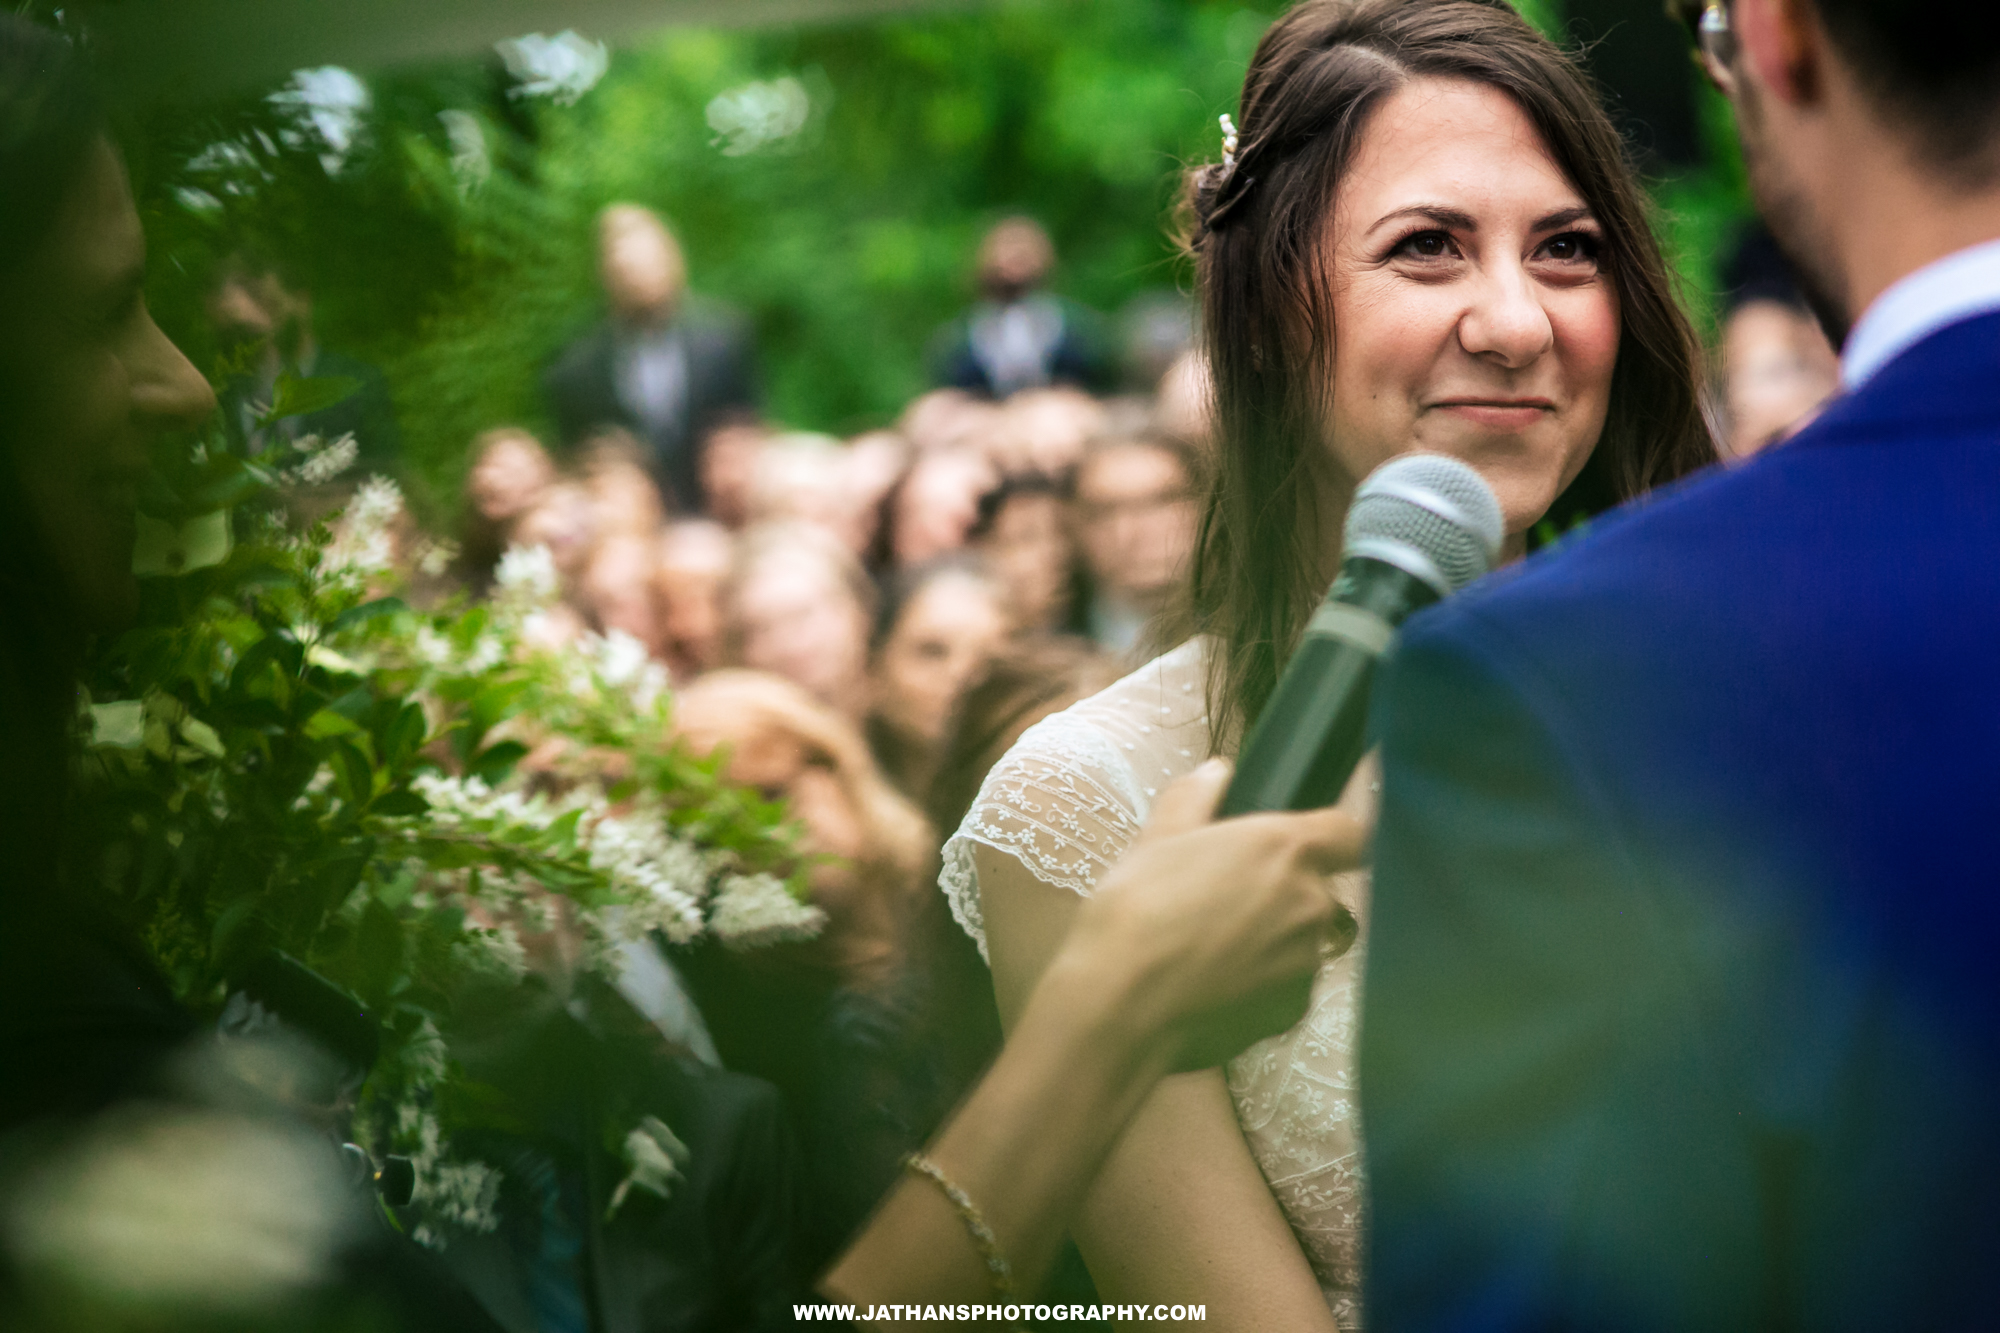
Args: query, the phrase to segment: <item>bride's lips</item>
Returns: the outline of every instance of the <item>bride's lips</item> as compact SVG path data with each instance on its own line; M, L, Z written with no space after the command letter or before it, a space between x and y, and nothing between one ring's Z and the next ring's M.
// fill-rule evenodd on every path
M1534 425L1555 410L1555 404L1546 398L1476 398L1469 397L1440 401L1432 405L1432 410L1446 412L1487 430L1503 432L1524 430Z

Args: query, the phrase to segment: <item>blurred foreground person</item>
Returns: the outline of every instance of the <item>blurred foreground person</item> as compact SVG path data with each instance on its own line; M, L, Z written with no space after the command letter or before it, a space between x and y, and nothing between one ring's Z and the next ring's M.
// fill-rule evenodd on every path
M1992 967L2000 942L1991 832L2000 802L2000 704L1990 666L2000 607L2000 7L1948 2L1923 14L1866 0L1738 0L1683 10L1712 76L1732 95L1752 192L1842 353L1843 394L1786 444L1603 520L1513 577L1473 589L1408 623L1377 704L1385 774L1361 1078L1372 1181L1370 1320L1397 1329L1986 1328L2000 1322L1992 1265L2000 1249L2000 997Z
M1136 438L1104 440L1093 447L1077 470L1074 493L1076 531L1089 578L1089 599L1083 619L1088 636L1105 651L1129 655L1140 649L1148 631L1180 586L1194 542L1197 517L1195 464L1192 454L1165 439Z
M841 539L816 526L793 524L754 529L739 539L735 561L722 593L724 659L728 664L769 672L792 681L857 724L868 710L867 654L879 594Z
M982 299L967 315L941 332L933 353L935 382L995 398L1005 398L1019 390L1061 383L1097 390L1108 388L1112 370L1093 315L1042 290L1055 268L1056 253L1045 229L1031 218L1013 217L998 222L981 241L976 262L976 280Z
M134 496L155 444L201 425L216 406L208 385L151 320L142 294L147 248L126 175L68 43L14 16L0 16L0 751L0 1013L0 1325L33 1333L75 1333L109 1327L160 1329L489 1329L473 1302L370 1218L376 1207L352 1192L329 1139L255 1091L261 1081L202 1036L148 956L55 854L67 809L77 670L89 635L118 630L135 612ZM236 1052L268 1076L304 1085L302 1054L261 1044Z
M948 559L906 573L893 581L877 621L871 657L872 705L867 726L871 747L890 781L906 796L923 806L943 741L963 691L981 673L990 657L1010 636L1012 625L1002 590L978 563L962 558Z
M312 291L274 255L247 247L229 255L218 269L207 297L207 313L223 346L248 349L248 369L224 387L221 400L225 427L235 449L253 453L272 443L271 433L286 441L314 434L329 442L351 433L357 445L356 471L394 473L401 456L400 434L386 377L372 364L321 346L314 329ZM357 383L353 392L339 402L315 412L289 416L266 428L258 425L258 416L272 404L279 376L349 378Z
M614 204L600 213L597 229L599 271L609 308L609 319L564 350L547 374L546 389L565 444L573 446L607 425L628 428L644 443L649 468L669 503L679 512L703 512L699 451L710 433L733 418L749 416L755 410L755 375L748 331L736 317L704 307L688 298L686 264L678 242L659 215L637 204Z

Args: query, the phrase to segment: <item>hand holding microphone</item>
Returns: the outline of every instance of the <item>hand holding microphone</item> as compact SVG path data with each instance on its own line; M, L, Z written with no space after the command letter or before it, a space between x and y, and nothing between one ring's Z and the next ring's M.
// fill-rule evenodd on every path
M1340 574L1317 611L1246 743L1219 812L1222 817L1320 809L1337 803L1365 752L1369 696L1377 666L1392 646L1396 630L1410 614L1460 589L1487 572L1498 556L1505 527L1498 501L1477 471L1457 459L1429 453L1397 457L1377 468L1360 485L1347 514ZM1245 1030L1278 1031L1292 1023L1310 999L1311 976L1291 980L1206 1015L1186 1044L1195 1059L1233 1054ZM1335 953L1351 945L1360 930L1350 908L1338 908Z
M1382 464L1361 483L1347 513L1340 573L1312 620L1247 742L1220 811L1225 816L1258 811L1315 809L1337 801L1365 751L1368 698L1377 664L1391 647L1396 629L1410 614L1458 590L1487 572L1498 557L1504 530L1499 502L1477 471L1453 457L1412 453Z

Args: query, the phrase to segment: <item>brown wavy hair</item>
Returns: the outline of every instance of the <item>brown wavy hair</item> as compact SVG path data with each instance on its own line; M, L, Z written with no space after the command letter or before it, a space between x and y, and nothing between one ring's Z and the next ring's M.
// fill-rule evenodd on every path
M1261 711L1322 590L1324 538L1343 516L1320 513L1309 467L1322 438L1334 335L1323 243L1337 188L1375 108L1409 80L1426 77L1463 79L1497 88L1521 106L1604 230L1603 261L1618 293L1623 327L1604 431L1587 464L1546 515L1558 528L1700 468L1716 457L1699 405L1701 346L1678 302L1620 138L1579 66L1500 0L1304 0L1269 29L1256 50L1241 91L1236 162L1195 167L1185 179L1182 237L1195 259L1214 398L1217 459L1203 510L1187 593L1193 627L1219 640L1209 666L1210 718L1218 746L1232 745Z

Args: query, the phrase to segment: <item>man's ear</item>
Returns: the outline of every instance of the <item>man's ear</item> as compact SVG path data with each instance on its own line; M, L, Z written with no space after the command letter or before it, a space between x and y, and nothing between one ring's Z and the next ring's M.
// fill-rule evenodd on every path
M1821 99L1825 62L1829 57L1825 33L1811 0L1735 0L1730 14L1740 47L1739 61L1773 98L1794 106L1808 106Z

